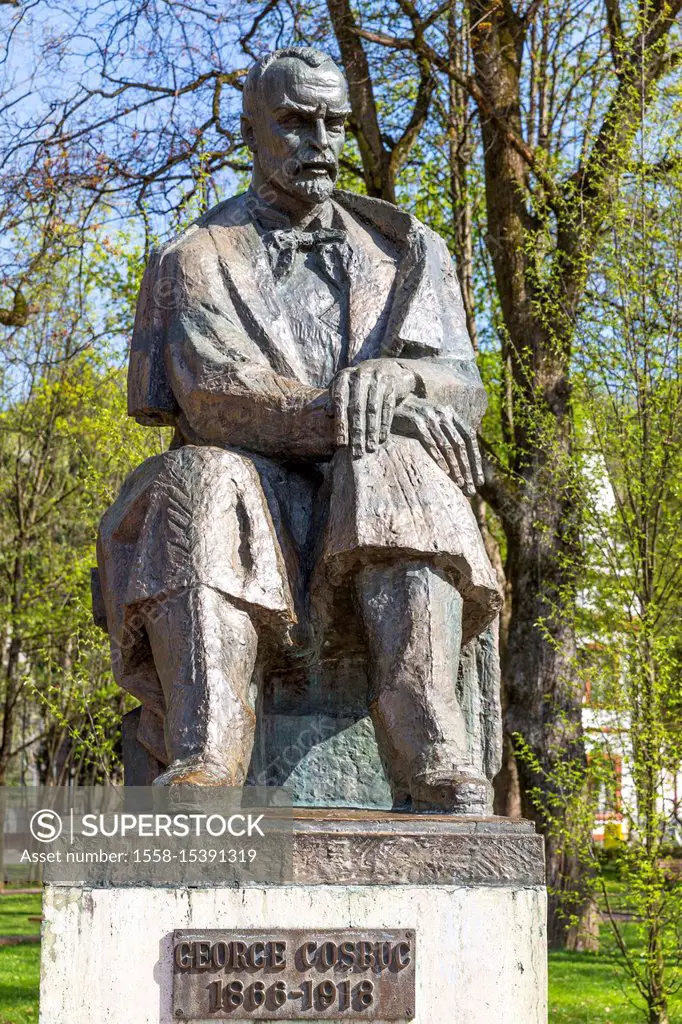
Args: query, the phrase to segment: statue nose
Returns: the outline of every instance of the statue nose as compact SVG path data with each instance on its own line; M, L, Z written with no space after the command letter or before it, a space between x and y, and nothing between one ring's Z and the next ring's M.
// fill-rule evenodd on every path
M318 118L315 122L314 133L311 141L316 148L321 152L327 149L328 145L328 137L325 122L323 118Z

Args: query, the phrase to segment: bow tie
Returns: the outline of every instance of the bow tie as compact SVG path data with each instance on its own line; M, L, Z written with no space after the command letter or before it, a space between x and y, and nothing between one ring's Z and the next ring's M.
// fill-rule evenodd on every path
M335 276L334 257L339 256L343 267L347 268L350 253L350 249L345 231L336 229L322 228L308 233L297 229L279 229L266 232L262 239L268 253L275 280L279 281L290 273L297 253L319 251L326 271L333 280Z

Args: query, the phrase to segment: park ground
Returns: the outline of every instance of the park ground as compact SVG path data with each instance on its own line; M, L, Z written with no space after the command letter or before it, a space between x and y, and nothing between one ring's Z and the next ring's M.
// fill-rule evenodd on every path
M632 1003L633 993L627 986L610 947L608 935L604 929L602 953L551 953L550 961L549 1024L638 1024L645 1019L641 1011ZM39 892L9 892L0 893L0 1024L35 1024L38 1020L38 1004L40 933L41 896ZM682 998L671 1007L671 1024L682 1024Z

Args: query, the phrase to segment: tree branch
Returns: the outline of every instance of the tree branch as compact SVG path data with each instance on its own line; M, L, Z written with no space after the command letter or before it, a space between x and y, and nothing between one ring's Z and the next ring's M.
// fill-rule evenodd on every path
M427 119L436 83L431 56L421 44L426 30L449 6L450 0L442 4L425 19L421 19L413 0L397 0L401 10L412 22L416 45L412 42L405 48L416 54L419 70L419 81L416 99L409 121L397 141L386 145L386 136L381 132L368 61L362 42L364 34L357 24L348 0L326 0L347 74L353 117L351 127L358 141L369 194L395 202L395 182L411 151Z
M351 128L357 140L363 165L365 181L369 195L394 201L395 197L388 186L386 171L388 157L383 144L368 60L357 32L355 18L348 0L327 0L327 5L347 76L352 112Z
M564 195L567 200L574 198L580 203L581 239L576 239L576 244L582 244L585 228L590 236L597 231L603 215L599 203L605 188L610 187L611 172L627 163L629 146L640 123L642 106L649 101L654 84L681 58L679 49L664 55L655 53L666 32L670 31L676 17L682 8L682 0L673 0L650 26L647 33L631 41L628 55L623 55L619 82L587 157L567 180L564 186Z
M547 171L543 164L543 160L495 109L473 76L464 74L447 59L442 56L423 39L419 44L419 49L433 66L450 77L469 93L483 115L493 121L498 130L526 163L542 186L551 205L559 204L561 200L561 191L557 182ZM416 40L393 36L356 27L355 33L368 41L393 49L416 51Z
M397 0L403 12L411 19L414 35L414 50L418 57L420 78L417 96L411 118L402 135L393 148L390 161L391 171L394 177L406 159L423 126L426 121L436 83L431 62L424 53L422 44L429 19L422 20L418 12L413 0ZM445 8L441 7L430 16L435 19L436 14Z
M30 317L36 310L32 307L30 307L22 291L21 286L17 286L14 291L14 300L11 309L0 309L0 325L13 328L26 326Z

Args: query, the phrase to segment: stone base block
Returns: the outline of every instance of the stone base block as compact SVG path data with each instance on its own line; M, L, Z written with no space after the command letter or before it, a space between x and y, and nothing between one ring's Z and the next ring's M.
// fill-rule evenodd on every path
M45 886L40 1024L178 1024L172 1013L172 947L174 930L223 929L227 931L295 929L363 929L410 930L416 933L416 996L413 1019L419 1024L546 1024L546 902L542 876L542 846L530 826L491 820L479 822L443 817L420 818L373 814L338 815L322 820L318 811L315 820L301 823L295 834L294 859L296 881L292 884L199 888ZM339 884L329 882L336 862Z

